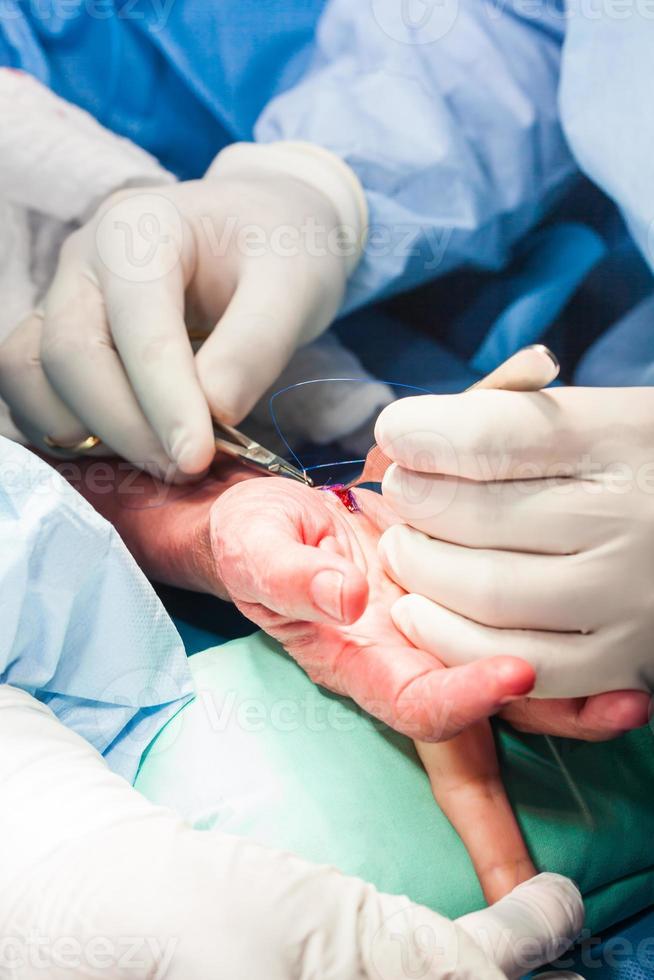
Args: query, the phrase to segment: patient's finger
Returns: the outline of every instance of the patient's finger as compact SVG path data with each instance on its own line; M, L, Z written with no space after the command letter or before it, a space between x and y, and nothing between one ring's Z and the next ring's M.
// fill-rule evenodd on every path
M318 638L308 622L280 622L280 617L255 604L236 601L240 611L277 640L288 650L313 681L337 693L351 698L368 713L393 729L415 740L433 742L450 739L469 726L496 713L509 702L523 698L533 687L535 675L529 664L516 658L501 657L447 670L430 654L410 647L372 643L367 635L359 644L353 634L344 643L342 633L334 627L334 637L329 638L325 627Z
M430 780L435 800L463 841L472 861L486 899L490 904L502 898L520 883L537 874L503 785L490 722L483 720L449 741L436 744L417 743L416 747Z
M502 716L520 731L564 737L596 742L612 739L648 723L650 712L650 694L638 691L615 691L584 698L543 700L530 698L516 702L502 710Z
M363 708L395 729L415 739L431 742L449 739L471 725L498 712L502 706L524 695L533 688L535 675L529 664L516 658L502 657L445 670L434 657L422 650L377 644L358 647L353 641L341 654L338 660L338 689L355 700Z

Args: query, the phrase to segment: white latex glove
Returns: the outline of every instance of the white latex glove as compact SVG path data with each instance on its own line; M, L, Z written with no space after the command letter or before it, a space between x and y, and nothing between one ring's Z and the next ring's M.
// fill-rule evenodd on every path
M283 143L270 145L236 144L221 152L203 180L156 188L123 190L109 197L90 221L65 241L54 281L44 301L44 316L34 314L21 324L0 349L0 390L20 428L40 447L46 434L60 444L73 445L93 433L110 449L141 467L172 479L177 466L182 474L202 474L214 456L211 416L236 425L242 419L281 372L298 346L319 336L339 310L348 277L359 260L367 217L364 193L352 171L330 152L310 145ZM195 358L186 327L210 336Z
M0 685L0 784L3 792L0 813L0 974L19 980L73 980L79 978L202 980L210 976L234 980L295 980L318 976L325 980L404 980L417 965L424 980L496 980L521 973L561 953L582 926L583 904L575 885L558 875L545 875L526 883L490 910L466 918L459 926L403 898L380 894L364 882L230 835L191 830L170 811L153 806L107 768L102 758L79 737L61 725L46 707L18 689Z
M0 117L3 121L0 134L0 336L2 341L31 310L52 280L61 243L72 230L72 223L86 220L104 198L117 188L129 185L162 184L175 180L147 152L104 128L88 113L60 98L28 73L0 67ZM0 432L12 438L21 438L19 431L9 422L7 407L0 400Z
M420 648L432 650L449 666L503 654L526 658L537 670L536 697L568 698L624 689L650 690L654 683L654 602L654 388L613 389L558 388L539 393L474 391L452 396L426 396L402 400L382 412L375 430L379 446L397 463L388 470L383 485L384 497L407 526L393 526L381 539L380 552L387 571L410 595L399 600L392 611L395 624Z

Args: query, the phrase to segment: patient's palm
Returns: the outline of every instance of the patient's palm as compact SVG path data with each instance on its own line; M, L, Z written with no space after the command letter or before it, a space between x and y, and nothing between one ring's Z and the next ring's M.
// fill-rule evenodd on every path
M437 739L456 733L463 725L495 710L506 687L506 673L500 682L489 662L446 671L435 657L412 646L393 624L389 610L402 591L386 575L377 556L377 543L384 527L393 519L381 497L369 491L357 491L360 512L350 513L334 494L309 489L286 480L263 479L249 481L231 489L216 502L212 516L212 545L220 577L238 609L284 646L316 682L354 699L373 714L415 738ZM338 622L322 614L311 598L311 584L322 569L346 569L342 603L346 621ZM511 683L520 685L521 662L512 660L516 674ZM525 688L529 689L530 671L528 667Z

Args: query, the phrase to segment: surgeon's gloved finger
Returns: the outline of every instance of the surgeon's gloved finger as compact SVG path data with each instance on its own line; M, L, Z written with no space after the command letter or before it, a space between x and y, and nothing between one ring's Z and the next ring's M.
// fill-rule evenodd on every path
M395 625L413 644L431 652L450 667L502 656L523 658L536 669L538 677L536 690L538 698L553 696L560 688L560 666L562 657L573 659L579 663L592 663L592 653L598 639L593 635L520 629L502 629L479 624L420 595L410 594L397 600L392 608L391 613ZM578 671L574 677L566 680L568 686L576 684L587 689L589 681L587 671ZM551 655L556 644L557 656Z
M306 488L289 486L281 502L256 496L257 485L267 479L250 483L251 502L239 503L235 511L230 510L232 500L243 500L243 496L228 492L220 497L211 511L211 549L218 577L236 603L260 604L271 612L293 621L314 622L350 623L362 616L368 597L368 585L365 575L342 550L332 527L310 528L312 514L307 511ZM241 533L233 534L235 522Z
M514 980L559 957L568 949L583 927L584 909L582 896L574 883L561 875L545 873L537 876L518 886L507 896L488 908L459 918L457 922L475 941L491 960L497 964L509 980Z
M556 699L544 700L531 698L516 702L502 710L502 717L520 731L595 742L605 741L621 736L625 732L645 726L651 717L651 698L649 694L639 691L614 691L585 698Z
M0 347L0 395L8 404L16 424L34 445L47 451L44 437L48 436L63 445L77 443L89 435L82 422L59 397L45 375L41 361L41 340L43 317L35 312L27 317L9 336Z
M112 336L128 377L142 410L171 460L187 475L198 475L206 471L215 454L211 415L197 375L194 356L184 320L186 266L191 260L181 255L182 246L171 231L169 247L157 246L146 268L116 261L116 267L99 267L99 277Z
M608 612L605 601L600 611L593 585L583 567L583 556L555 556L464 547L435 539L405 525L396 525L384 533L378 545L382 563L389 576L407 592L419 594L476 623L498 628L574 632L588 632L598 626ZM561 595L574 596L574 601L561 601ZM557 581L557 592L553 593L548 584Z
M283 371L298 346L312 314L318 319L321 311L315 313L303 296L302 267L295 268L295 274L291 277L292 268L277 260L260 266L255 264L244 270L232 299L213 331L196 355L198 375L214 416L227 424L238 425ZM336 309L330 306L328 316L335 315Z
M399 400L380 413L375 432L378 445L391 460L417 472L438 473L480 481L533 478L560 475L573 476L583 471L585 453L592 447L594 462L605 462L614 458L619 441L604 439L603 422L597 416L603 405L610 405L610 391L604 392L600 401L596 389L563 388L534 393L485 390L474 390L456 395L421 396ZM607 409L607 426L612 421ZM589 431L588 418L594 422Z
M600 534L595 513L588 506L589 490L585 483L576 479L529 480L484 482L413 472L394 463L386 472L382 486L384 500L405 523L434 537L467 547L499 549L565 555L591 547Z
M102 440L104 452L112 452L127 459L136 466L164 479L175 478L175 468L141 410L113 344L106 319L103 298L95 282L82 274L73 274L63 262L60 266L45 301L45 316L41 333L40 356L46 377L50 385L78 417L85 436L95 435ZM55 441L64 442L55 435Z

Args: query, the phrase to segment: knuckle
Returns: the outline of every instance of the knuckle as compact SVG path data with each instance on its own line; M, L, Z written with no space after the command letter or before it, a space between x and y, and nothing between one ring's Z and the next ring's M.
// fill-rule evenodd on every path
M45 370L55 372L68 365L72 358L79 358L90 364L103 359L108 349L112 347L110 339L103 333L82 329L68 313L62 311L49 315L45 324L40 346L40 360Z
M71 356L82 353L80 339L70 329L70 318L65 314L56 314L48 319L47 329L44 329L40 347L40 356L44 367L55 369L69 360Z
M41 361L37 335L33 337L26 327L21 326L10 335L0 346L0 379L7 379L18 375L22 376L35 370L41 370Z
M526 697L523 701L515 702L504 708L501 713L501 717L510 723L513 728L520 732L528 734L535 733L544 731L543 727L538 725L531 716L530 711L530 699Z
M136 341L136 356L141 364L155 366L175 359L179 360L179 346L175 337L171 336L170 332L163 330L158 330L150 332Z
M131 189L118 198L109 198L104 202L93 223L90 244L95 261L101 274L134 283L154 282L172 273L184 260L185 221L173 198L163 189Z

